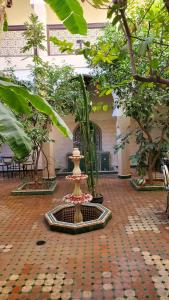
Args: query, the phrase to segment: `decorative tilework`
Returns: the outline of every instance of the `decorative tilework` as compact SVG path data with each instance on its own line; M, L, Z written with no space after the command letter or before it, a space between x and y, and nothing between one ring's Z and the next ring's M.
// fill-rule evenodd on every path
M32 51L31 50L26 53L21 53L21 48L23 48L25 44L25 40L23 34L24 31L8 31L2 33L1 43L0 52L0 57L4 56L5 57L24 56L32 55Z
M151 255L151 253L149 252L142 252L145 262L147 265L151 265L156 267L158 274L151 277L154 284L155 289L157 290L157 294L159 295L160 299L164 299L168 298L169 300L169 259L164 259L160 257L162 256L156 255Z
M155 233L160 233L160 231L157 225L165 224L169 224L169 220L164 218L160 220L158 216L157 217L157 213L161 213L161 211L156 210L151 207L146 207L148 208L141 207L143 208L136 208L137 214L138 215L134 215L128 216L129 224L125 226L126 233L129 235L139 231L152 231Z
M14 197L9 194L19 183L18 179L12 179L8 181L0 181L1 196L0 203L4 216L9 217L4 222L1 218L0 235L0 245L12 245L11 251L5 253L0 250L0 300L24 300L61 300L65 299L74 300L83 300L87 299L96 300L168 300L169 275L169 243L167 225L168 220L165 213L165 191L139 193L133 190L129 182L106 176L100 179L98 185L98 191L104 193L104 205L112 211L112 219L104 229L74 236L58 232L51 232L46 225L43 218L45 212L53 209L56 204L52 202L53 198L61 199L65 193L71 193L72 185L66 182L63 178L58 179L58 188L54 195L43 196L19 197ZM150 229L154 224L160 231L160 235L153 230L139 230L127 235L124 227L130 225L128 216L137 216L143 225L144 221L151 223ZM45 240L45 245L37 246L37 240ZM62 203L58 201L58 206Z
M9 245L11 244L7 245L9 244L5 245L0 245L0 252L4 252L5 253L10 251L13 247L13 245Z

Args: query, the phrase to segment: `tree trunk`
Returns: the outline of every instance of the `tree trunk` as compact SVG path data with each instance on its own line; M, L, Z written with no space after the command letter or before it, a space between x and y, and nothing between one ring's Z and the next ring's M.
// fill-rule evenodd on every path
M163 0L163 1L168 12L169 14L169 0Z
M36 152L34 168L34 175L35 177L34 180L36 184L38 181L38 164L40 156L41 151L41 147L40 149L37 149Z
M148 179L150 184L153 184L153 170L151 166L148 166Z
M153 160L153 156L151 151L150 150L148 157L148 179L150 184L153 184L153 165L152 164Z

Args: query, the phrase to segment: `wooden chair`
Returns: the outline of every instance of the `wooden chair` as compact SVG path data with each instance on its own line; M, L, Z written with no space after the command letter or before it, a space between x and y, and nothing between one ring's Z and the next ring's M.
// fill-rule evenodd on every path
M169 172L167 167L164 163L164 165L162 165L162 170L164 178L164 183L165 189L167 192L167 202L166 213L168 212L169 208Z

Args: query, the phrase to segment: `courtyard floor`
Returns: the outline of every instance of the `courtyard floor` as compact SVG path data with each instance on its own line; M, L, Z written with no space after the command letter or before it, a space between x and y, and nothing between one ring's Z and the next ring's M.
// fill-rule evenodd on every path
M169 220L164 212L166 203L166 193L162 191L150 192L135 192L128 181L110 177L102 177L99 182L98 190L104 194L104 205L112 210L112 218L104 229L78 235L72 235L50 231L44 220L44 214L60 203L63 196L72 191L72 185L63 179L58 179L58 185L54 194L49 196L11 196L9 192L19 184L17 180L0 179L0 300L32 299L36 300L63 299L113 299L120 300L124 299L132 300L136 299L143 300L147 299L154 300L158 299L165 300L169 299ZM45 244L40 246L36 244L38 240L45 240Z

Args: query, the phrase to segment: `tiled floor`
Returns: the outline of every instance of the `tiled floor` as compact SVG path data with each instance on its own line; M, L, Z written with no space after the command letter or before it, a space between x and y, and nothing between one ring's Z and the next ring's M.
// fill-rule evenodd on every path
M32 299L36 300L63 299L101 299L132 300L137 299L142 300L147 299L154 300L158 299L165 300L169 299L169 220L164 213L166 196L165 192L137 192L132 189L128 180L121 180L111 177L104 177L99 180L99 191L104 194L104 205L112 210L112 218L104 229L74 236L50 231L44 221L44 214L55 206L61 203L61 199L65 194L72 191L72 185L60 178L55 194L51 196L11 196L10 191L18 185L17 181L0 180L0 291L0 300ZM40 246L36 244L38 240L45 240L45 244Z

